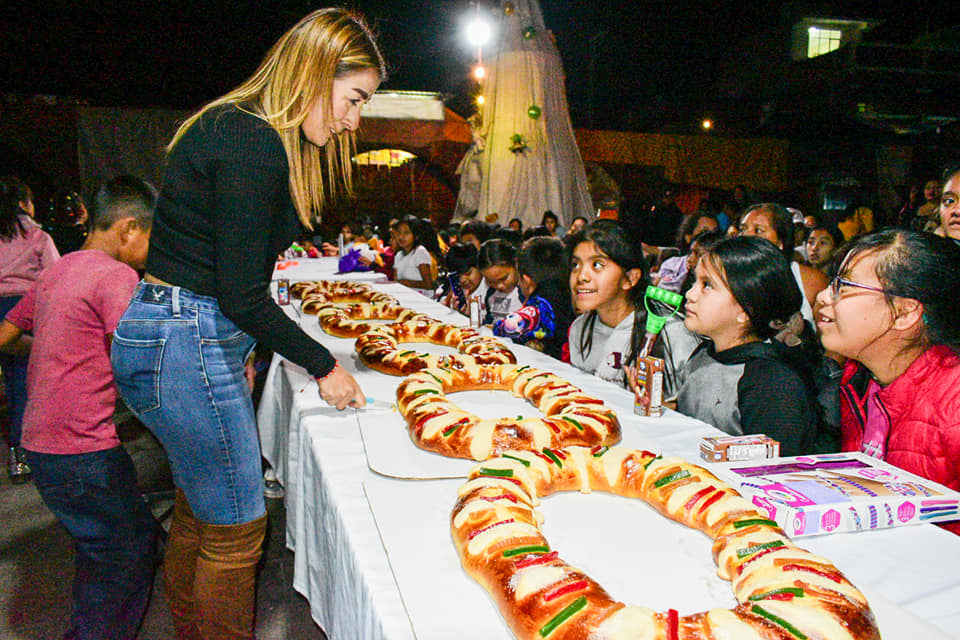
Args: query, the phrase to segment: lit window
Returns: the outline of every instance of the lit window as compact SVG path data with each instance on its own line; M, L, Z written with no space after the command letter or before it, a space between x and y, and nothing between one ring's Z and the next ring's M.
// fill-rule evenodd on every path
M380 149L359 154L353 157L353 162L358 165L368 165L384 167L399 167L416 157L412 154L401 150L393 149Z
M839 30L810 27L808 30L808 49L807 56L811 58L832 52L840 47L842 32Z

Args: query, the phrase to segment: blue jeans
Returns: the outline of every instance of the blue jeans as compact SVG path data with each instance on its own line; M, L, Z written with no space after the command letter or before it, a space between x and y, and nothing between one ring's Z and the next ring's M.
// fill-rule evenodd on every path
M131 460L123 448L118 446L107 450L80 454L58 455L25 451L26 460L32 469L34 483L46 504L73 538L75 549L74 603L69 637L81 640L134 639L149 602L155 568L157 524L138 491L136 477Z
M243 364L256 342L222 314L216 300L182 288L140 283L114 334L111 357L116 382L126 404L157 437L166 450L176 485L184 491L196 518L208 524L225 525L246 523L265 515L260 448L253 406Z
M10 429L8 437L8 446L20 446L22 430L22 422L27 399L26 384L28 357L0 353L0 367L3 373L10 419ZM8 297L0 297L0 318L4 317L20 300L22 296L12 296Z

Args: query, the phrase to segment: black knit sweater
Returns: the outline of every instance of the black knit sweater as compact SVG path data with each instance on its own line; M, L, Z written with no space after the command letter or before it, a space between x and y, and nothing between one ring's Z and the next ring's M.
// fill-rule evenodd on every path
M209 111L188 130L170 154L155 214L146 271L160 280L217 299L223 314L261 344L307 369L315 377L332 371L335 361L329 352L307 335L273 302L268 289L276 257L298 237L301 227L290 193L288 162L278 134L267 123L230 105Z

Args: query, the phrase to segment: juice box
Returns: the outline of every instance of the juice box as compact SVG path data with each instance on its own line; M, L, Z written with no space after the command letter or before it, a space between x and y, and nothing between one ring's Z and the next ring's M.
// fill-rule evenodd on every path
M649 356L639 358L636 363L637 377L637 389L635 396L634 413L643 416L662 416L663 407L662 403L663 385L664 359Z

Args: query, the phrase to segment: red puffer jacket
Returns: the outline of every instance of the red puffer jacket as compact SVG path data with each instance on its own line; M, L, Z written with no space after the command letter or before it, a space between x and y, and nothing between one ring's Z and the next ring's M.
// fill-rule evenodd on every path
M950 348L942 345L932 347L919 356L906 371L878 394L882 404L892 420L884 459L892 465L960 491L960 357ZM859 451L863 434L862 410L858 400L866 386L867 370L856 361L848 361L841 380L842 451ZM941 525L960 536L960 520Z

